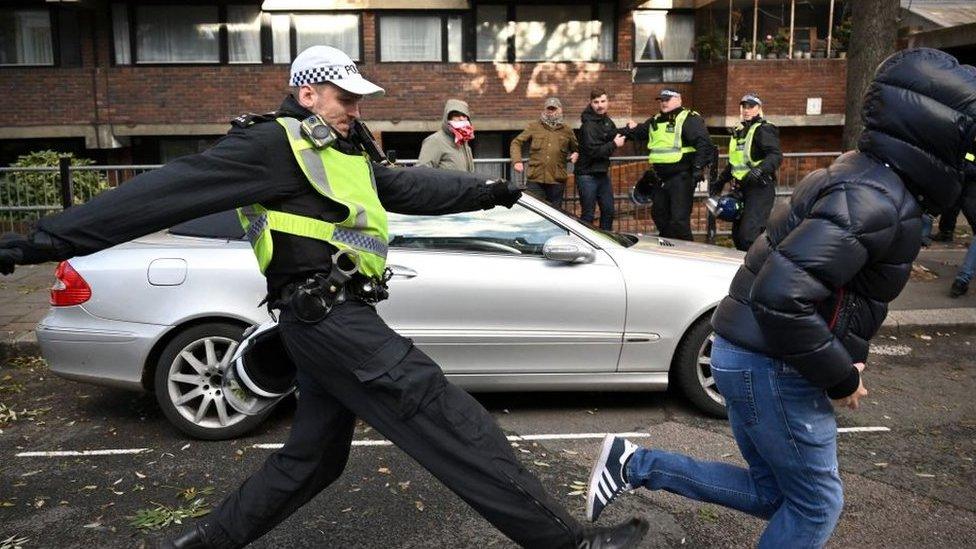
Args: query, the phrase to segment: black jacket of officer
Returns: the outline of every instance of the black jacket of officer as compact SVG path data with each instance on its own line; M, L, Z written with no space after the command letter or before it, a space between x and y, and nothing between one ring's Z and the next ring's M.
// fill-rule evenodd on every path
M695 151L684 153L678 162L671 164L657 164L653 166L655 172L660 178L665 179L677 173L690 170L694 175L694 181L699 181L706 166L714 165L717 158L717 149L711 140L703 118L697 112L691 111L682 125L681 136L682 147L693 146ZM626 137L646 145L651 128L661 124L673 124L677 116L684 111L684 107L679 107L667 113L659 113L634 127L621 129L620 133ZM637 150L641 153L646 151Z
M859 386L859 374L853 363L866 361L870 341L885 319L889 302L897 297L907 282L920 247L922 208L935 214L956 201L963 178L963 157L976 138L976 68L959 65L953 57L937 50L923 49L898 52L881 64L865 96L863 109L864 129L856 150L842 155L828 168L810 173L796 188L789 203L775 209L764 233L749 250L725 297L711 318L715 332L739 346L785 361L813 384L825 389L833 399L851 395Z
M775 184L777 171L782 162L783 156L780 144L778 128L758 116L752 120L746 121L730 131L739 142L745 139L752 125L760 124L755 131L750 151L750 156L753 161L762 161L757 167L761 173L762 182L755 181L755 176L748 174L743 178L743 184L747 185L756 183L763 186ZM725 168L716 181L712 182L709 190L709 194L719 194L725 184L732 180L732 168L730 162Z
M88 254L179 223L209 214L258 203L272 210L284 210L337 223L348 215L348 208L324 198L314 190L295 159L282 127L273 121L274 115L238 118L228 134L203 153L179 158L158 169L138 176L109 192L103 193L85 204L73 207L56 216L41 219L36 230L21 248L25 257L20 263L35 263ZM486 186L484 177L426 168L402 169L373 164L379 198L385 209L396 213L433 215L493 207L496 202L491 190L504 185ZM276 246L273 259L266 271L270 296L276 297L285 284L305 278L309 273L329 270L331 263L330 248L316 241L286 234L276 234L276 240L284 244ZM276 115L303 119L313 114L288 95ZM339 139L332 145L348 155L361 152L360 145L348 139Z

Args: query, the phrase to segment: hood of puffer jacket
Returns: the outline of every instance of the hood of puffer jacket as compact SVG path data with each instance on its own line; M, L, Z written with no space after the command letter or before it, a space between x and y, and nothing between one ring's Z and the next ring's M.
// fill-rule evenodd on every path
M456 99L448 99L445 104L442 117L442 121L446 124L448 120L448 114L451 112L459 112L471 118L470 109L468 103L464 101Z
M921 206L930 213L939 213L956 202L963 180L963 163L966 152L971 149L976 138L976 68L961 64L952 56L939 50L920 48L897 52L880 64L873 80L865 94L862 115L864 129L858 144L858 149L887 164L896 171Z

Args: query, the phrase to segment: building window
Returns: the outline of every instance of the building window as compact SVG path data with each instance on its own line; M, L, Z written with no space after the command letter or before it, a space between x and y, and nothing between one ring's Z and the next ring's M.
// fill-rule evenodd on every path
M54 65L51 17L48 9L0 9L0 66L35 65Z
M481 61L612 61L614 54L615 14L613 2L578 2L570 4L496 4L478 5L476 13L476 60Z
M219 35L220 25L217 6L142 5L135 8L136 64L185 63L220 63Z
M633 12L634 26L634 62L642 66L638 67L646 82L690 82L693 74L694 54L694 14L689 12L676 12L661 10L639 10Z
M380 55L379 60L385 62L412 61L445 62L461 62L463 45L462 24L462 16L442 15L423 16L409 15L381 15L379 19L378 38Z
M349 55L351 59L357 62L361 60L360 29L361 17L357 14L326 14L295 13L291 14L276 14L271 16L273 59L275 63L290 63L298 53L314 45L328 45L341 50ZM294 52L290 44L295 44Z
M139 5L133 2L111 4L114 58L117 65L137 64L224 63L261 63L261 35L262 17L260 4L229 4L181 5L153 4Z
M227 5L228 63L261 63L261 11L259 5Z

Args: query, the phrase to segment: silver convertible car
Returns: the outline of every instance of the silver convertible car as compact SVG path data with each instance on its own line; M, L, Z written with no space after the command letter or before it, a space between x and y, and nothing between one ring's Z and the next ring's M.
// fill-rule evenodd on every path
M660 391L675 383L703 412L720 416L725 412L721 395L716 391L709 367L712 310L725 295L743 254L719 247L660 238L598 231L532 198L525 197L513 207L435 217L390 215L390 299L377 307L385 320L437 361L452 381L471 391ZM42 353L55 374L78 381L154 392L168 420L194 438L221 439L239 436L261 422L265 416L244 416L229 408L220 392L220 376L244 330L269 318L259 303L267 291L253 254L231 212L205 218L59 265L50 311L36 327Z

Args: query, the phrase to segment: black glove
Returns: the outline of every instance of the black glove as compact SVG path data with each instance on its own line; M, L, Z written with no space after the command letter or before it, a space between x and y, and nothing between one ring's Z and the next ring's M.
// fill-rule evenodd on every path
M743 182L747 184L754 185L761 187L765 187L768 183L762 170L758 167L753 167L743 178Z
M710 196L717 196L721 194L726 184L729 180L729 178L724 178L720 179L716 178L711 180L709 184L708 192Z
M698 182L703 180L703 168L694 168L692 172L692 182L697 184Z
M503 179L489 181L488 183L493 201L496 206L501 205L510 208L517 202L522 195L522 189L517 183Z
M23 258L23 253L21 246L27 242L25 238L19 235L13 234L8 234L0 238L0 274L4 275L8 275L14 272L16 264L22 262Z

